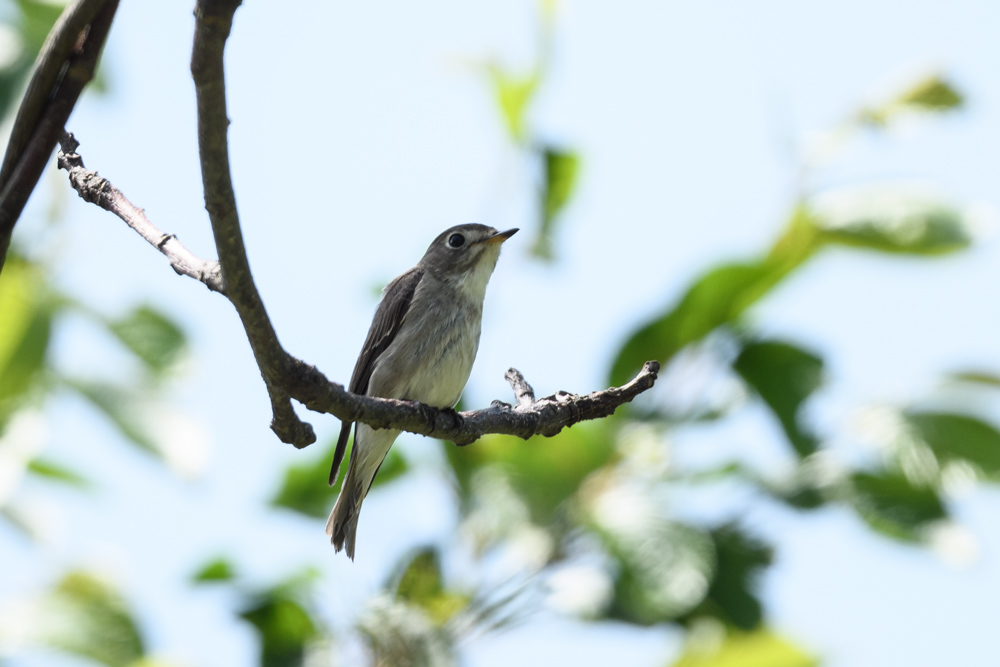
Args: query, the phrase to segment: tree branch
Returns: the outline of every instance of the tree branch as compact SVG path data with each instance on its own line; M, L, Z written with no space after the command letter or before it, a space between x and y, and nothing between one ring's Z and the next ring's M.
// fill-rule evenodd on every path
M464 446L487 434L507 434L527 438L537 434L550 436L579 421L605 417L653 385L660 365L650 361L631 383L582 396L562 392L536 401L532 389L517 370L511 368L506 375L515 392L517 407L495 401L489 409L460 413L435 408L420 403L356 395L328 379L314 367L288 354L281 346L253 280L241 232L229 166L223 54L235 12L242 0L198 0L191 70L196 85L199 147L205 200L219 256L218 263L202 260L191 253L171 235L165 235L109 181L84 168L76 140L67 134L58 164L69 172L70 182L82 198L114 213L167 256L176 272L198 280L229 298L240 318L272 402L272 430L284 441L301 448L316 441L312 427L298 418L290 402L293 398L313 411L331 414L345 421L364 422L376 428L394 428L450 440Z
M272 430L284 441L302 447L316 441L312 427L297 417L281 380L297 362L281 346L252 277L243 240L230 173L227 134L229 120L227 116L223 59L225 44L231 29L233 17L242 0L198 0L195 11L196 22L191 64L191 69L196 88L199 149L206 209L210 218L228 297L240 317L269 394L272 406Z
M459 413L414 402L364 396L351 393L340 384L329 381L319 370L289 355L289 364L273 379L276 395L291 411L290 397L316 412L327 413L346 421L360 421L377 428L392 428L452 441L463 447L488 434L504 434L527 438L536 435L551 436L580 421L610 416L617 408L653 386L660 367L659 362L649 361L629 384L581 396L564 392L536 400L532 389L520 372L512 368L505 375L515 394L516 407L495 400L490 408ZM232 300L230 286L219 279L218 263L198 258L180 244L172 235L164 234L132 203L106 179L84 168L82 159L76 151L79 143L68 133L58 156L59 166L69 172L70 183L83 199L113 212L166 256L177 273L199 280ZM289 430L282 431L277 415L271 426L283 441L302 447L314 441L304 442L303 431L296 431L293 421L283 422ZM278 416L283 406L275 406L272 398L272 408ZM248 329L247 334L253 344L255 334Z
M203 283L211 290L225 294L220 265L215 261L206 261L196 256L180 243L175 235L163 233L149 220L144 211L131 203L124 194L96 172L85 169L82 158L76 151L79 144L71 133L65 133L60 140L61 149L57 156L57 168L67 170L71 185L81 198L115 214L170 260L170 264L178 274L191 277Z
M2 270L13 229L41 174L85 85L91 80L118 5L118 0L75 0L63 11L46 40L36 60L32 76L18 112L0 171L0 270Z

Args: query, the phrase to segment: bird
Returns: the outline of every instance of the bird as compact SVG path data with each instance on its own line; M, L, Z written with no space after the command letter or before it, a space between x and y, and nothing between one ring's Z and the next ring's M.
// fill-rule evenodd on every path
M468 381L478 349L485 292L500 255L501 245L518 231L517 227L501 232L487 225L471 223L451 227L437 236L416 266L396 277L385 287L348 386L353 394L416 401L438 408L454 409ZM344 482L325 529L337 553L346 548L347 556L354 561L357 526L361 507L382 462L401 431L393 429L376 429L358 422ZM335 485L354 422L343 422L330 470L329 485Z

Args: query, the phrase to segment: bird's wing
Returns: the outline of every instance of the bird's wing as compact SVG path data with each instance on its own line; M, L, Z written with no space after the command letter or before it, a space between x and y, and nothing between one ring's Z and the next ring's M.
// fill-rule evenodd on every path
M365 394L377 360L396 337L414 296L417 286L424 275L424 270L418 266L395 278L385 289L354 370L349 387L350 392L357 394ZM329 483L331 487L335 482L343 459L353 422L343 422L330 472Z

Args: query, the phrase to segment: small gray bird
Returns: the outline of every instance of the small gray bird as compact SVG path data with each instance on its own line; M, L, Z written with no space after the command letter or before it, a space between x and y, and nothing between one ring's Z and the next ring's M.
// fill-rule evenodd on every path
M478 348L485 291L499 256L502 243L519 230L500 231L482 224L466 224L450 228L438 236L415 267L395 278L384 290L348 387L351 392L369 396L418 401L439 408L454 408L468 380ZM377 430L359 422L342 490L327 522L326 532L338 552L346 546L347 555L354 560L357 523L362 503L399 430ZM343 422L329 477L330 486L335 484L353 422Z

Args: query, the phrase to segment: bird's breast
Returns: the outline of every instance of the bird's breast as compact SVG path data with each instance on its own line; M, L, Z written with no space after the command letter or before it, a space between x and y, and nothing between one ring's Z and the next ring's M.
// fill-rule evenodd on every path
M370 395L419 401L437 407L453 407L458 401L470 375L478 349L481 327L482 304L461 295L439 290L422 294L418 286L418 291L396 338L390 347L379 359L373 372L369 390Z

